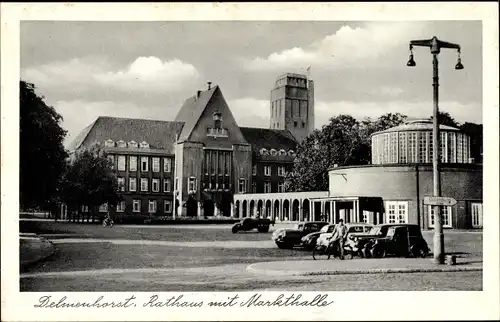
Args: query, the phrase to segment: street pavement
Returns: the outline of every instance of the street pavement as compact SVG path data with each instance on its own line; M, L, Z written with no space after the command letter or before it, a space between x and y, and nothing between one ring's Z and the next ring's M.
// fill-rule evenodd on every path
M430 259L409 259L401 258L336 260L314 261L310 252L301 249L285 250L278 249L271 240L271 233L244 233L232 234L228 227L212 225L194 227L190 226L117 226L110 228L95 225L30 221L19 224L22 232L35 232L49 238L56 247L56 253L49 258L24 270L21 274L20 286L22 291L224 291L283 289L314 290L315 286L323 290L482 290L482 234L445 231L445 243L447 251L458 255L457 266L447 266L437 269ZM432 248L432 234L424 232L424 236Z

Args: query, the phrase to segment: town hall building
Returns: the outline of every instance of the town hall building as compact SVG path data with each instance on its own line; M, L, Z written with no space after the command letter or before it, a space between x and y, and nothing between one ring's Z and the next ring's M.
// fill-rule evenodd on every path
M255 193L273 193L284 192L284 181L286 173L292 170L297 144L314 129L314 82L303 75L287 73L278 77L271 92L270 113L270 128L240 127L236 122L219 86L212 86L209 81L206 90L199 90L186 100L173 121L122 118L101 116L80 132L69 147L70 153L98 144L106 151L117 172L119 190L122 198L115 209L108 209L115 216L203 216L234 216L234 194ZM103 205L100 211L108 211L107 205Z

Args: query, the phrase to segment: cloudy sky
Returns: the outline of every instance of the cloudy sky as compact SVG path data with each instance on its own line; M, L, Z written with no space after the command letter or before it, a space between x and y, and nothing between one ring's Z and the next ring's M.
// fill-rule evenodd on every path
M200 89L205 89L207 80L219 85L236 119L240 126L269 127L269 93L277 76L285 72L305 73L306 67L311 67L311 77L315 82L316 112L316 126L321 127L330 117L340 114L349 114L359 119L378 116L388 112L398 112L413 117L428 117L432 112L432 64L429 49L420 47L415 49L416 68L406 68L409 40L430 38L434 36L449 42L459 43L462 47L462 60L466 69L455 71L456 55L455 50L443 50L440 56L440 107L461 122L468 121L482 124L482 42L481 23L472 21L414 22L152 22L61 22L22 21L21 26L21 78L35 84L39 94L64 117L63 127L68 130L67 143L83 128L101 115L123 117L173 120L183 101Z

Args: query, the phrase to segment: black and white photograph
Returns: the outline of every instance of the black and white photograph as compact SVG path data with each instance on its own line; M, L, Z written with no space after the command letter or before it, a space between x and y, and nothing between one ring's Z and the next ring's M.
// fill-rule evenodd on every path
M13 266L9 291L29 298L29 312L57 316L57 310L107 309L111 320L115 306L123 320L128 310L144 310L133 319L172 318L148 315L147 310L186 309L182 319L212 319L197 308L238 310L218 318L254 319L244 310L299 310L311 320L338 319L327 313L345 309L363 311L365 301L379 301L377 313L393 309L382 297L417 291L425 299L425 294L483 294L494 291L490 300L498 299L498 288L490 288L498 279L498 168L498 140L498 118L498 56L498 29L488 31L482 19L403 19L391 15L356 18L300 18L300 3L295 3L295 19L280 19L280 10L274 9L276 18L263 20L251 13L247 19L198 19L180 15L178 19L141 19L146 11L137 10L137 18L97 18L112 11L112 3L94 19L78 18L76 3L60 10L73 14L75 19L48 19L45 13L18 20L17 79L8 77L19 112L2 102L2 177L8 173L19 184L2 183L2 237L8 231L16 250L7 257L2 245L2 254ZM399 309L411 319L427 309L410 296ZM491 32L496 36L496 54L491 52ZM487 315L499 318L498 302ZM300 315L283 316L279 319L297 319ZM2 50L2 66L8 63ZM2 74L2 92L7 79Z

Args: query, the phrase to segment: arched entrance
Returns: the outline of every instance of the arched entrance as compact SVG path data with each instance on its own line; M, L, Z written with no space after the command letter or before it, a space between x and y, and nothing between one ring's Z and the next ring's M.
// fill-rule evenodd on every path
M279 209L280 201L278 200L277 199L274 203L274 210L275 218L272 219L277 220L281 220L280 216L279 218L280 213L279 215Z
M211 199L207 199L203 201L203 205L204 217L210 217L214 216L214 210L215 206L214 202Z
M262 200L258 200L257 207L257 217L264 217L263 210L263 202Z
M198 207L198 203L196 199L192 196L189 196L187 201L186 202L186 215L189 217L197 217Z
M242 217L246 217L248 216L247 209L248 202L245 199L242 203Z
M283 221L286 221L290 220L290 204L289 200L284 200L283 205Z
M310 203L309 199L304 199L302 203L303 215L304 221L310 221L311 219L310 213L310 209L309 205Z
M250 202L250 211L248 217L254 217L255 213L255 206L256 208L255 202L256 201L252 200Z
M266 204L265 209L265 216L266 218L270 218L271 216L272 205L271 200L267 200L265 206Z
M238 200L236 201L235 202L235 215L238 219L240 215L240 201Z
M292 213L291 220L294 221L298 221L299 219L299 214L300 204L299 200L295 199L293 201Z

